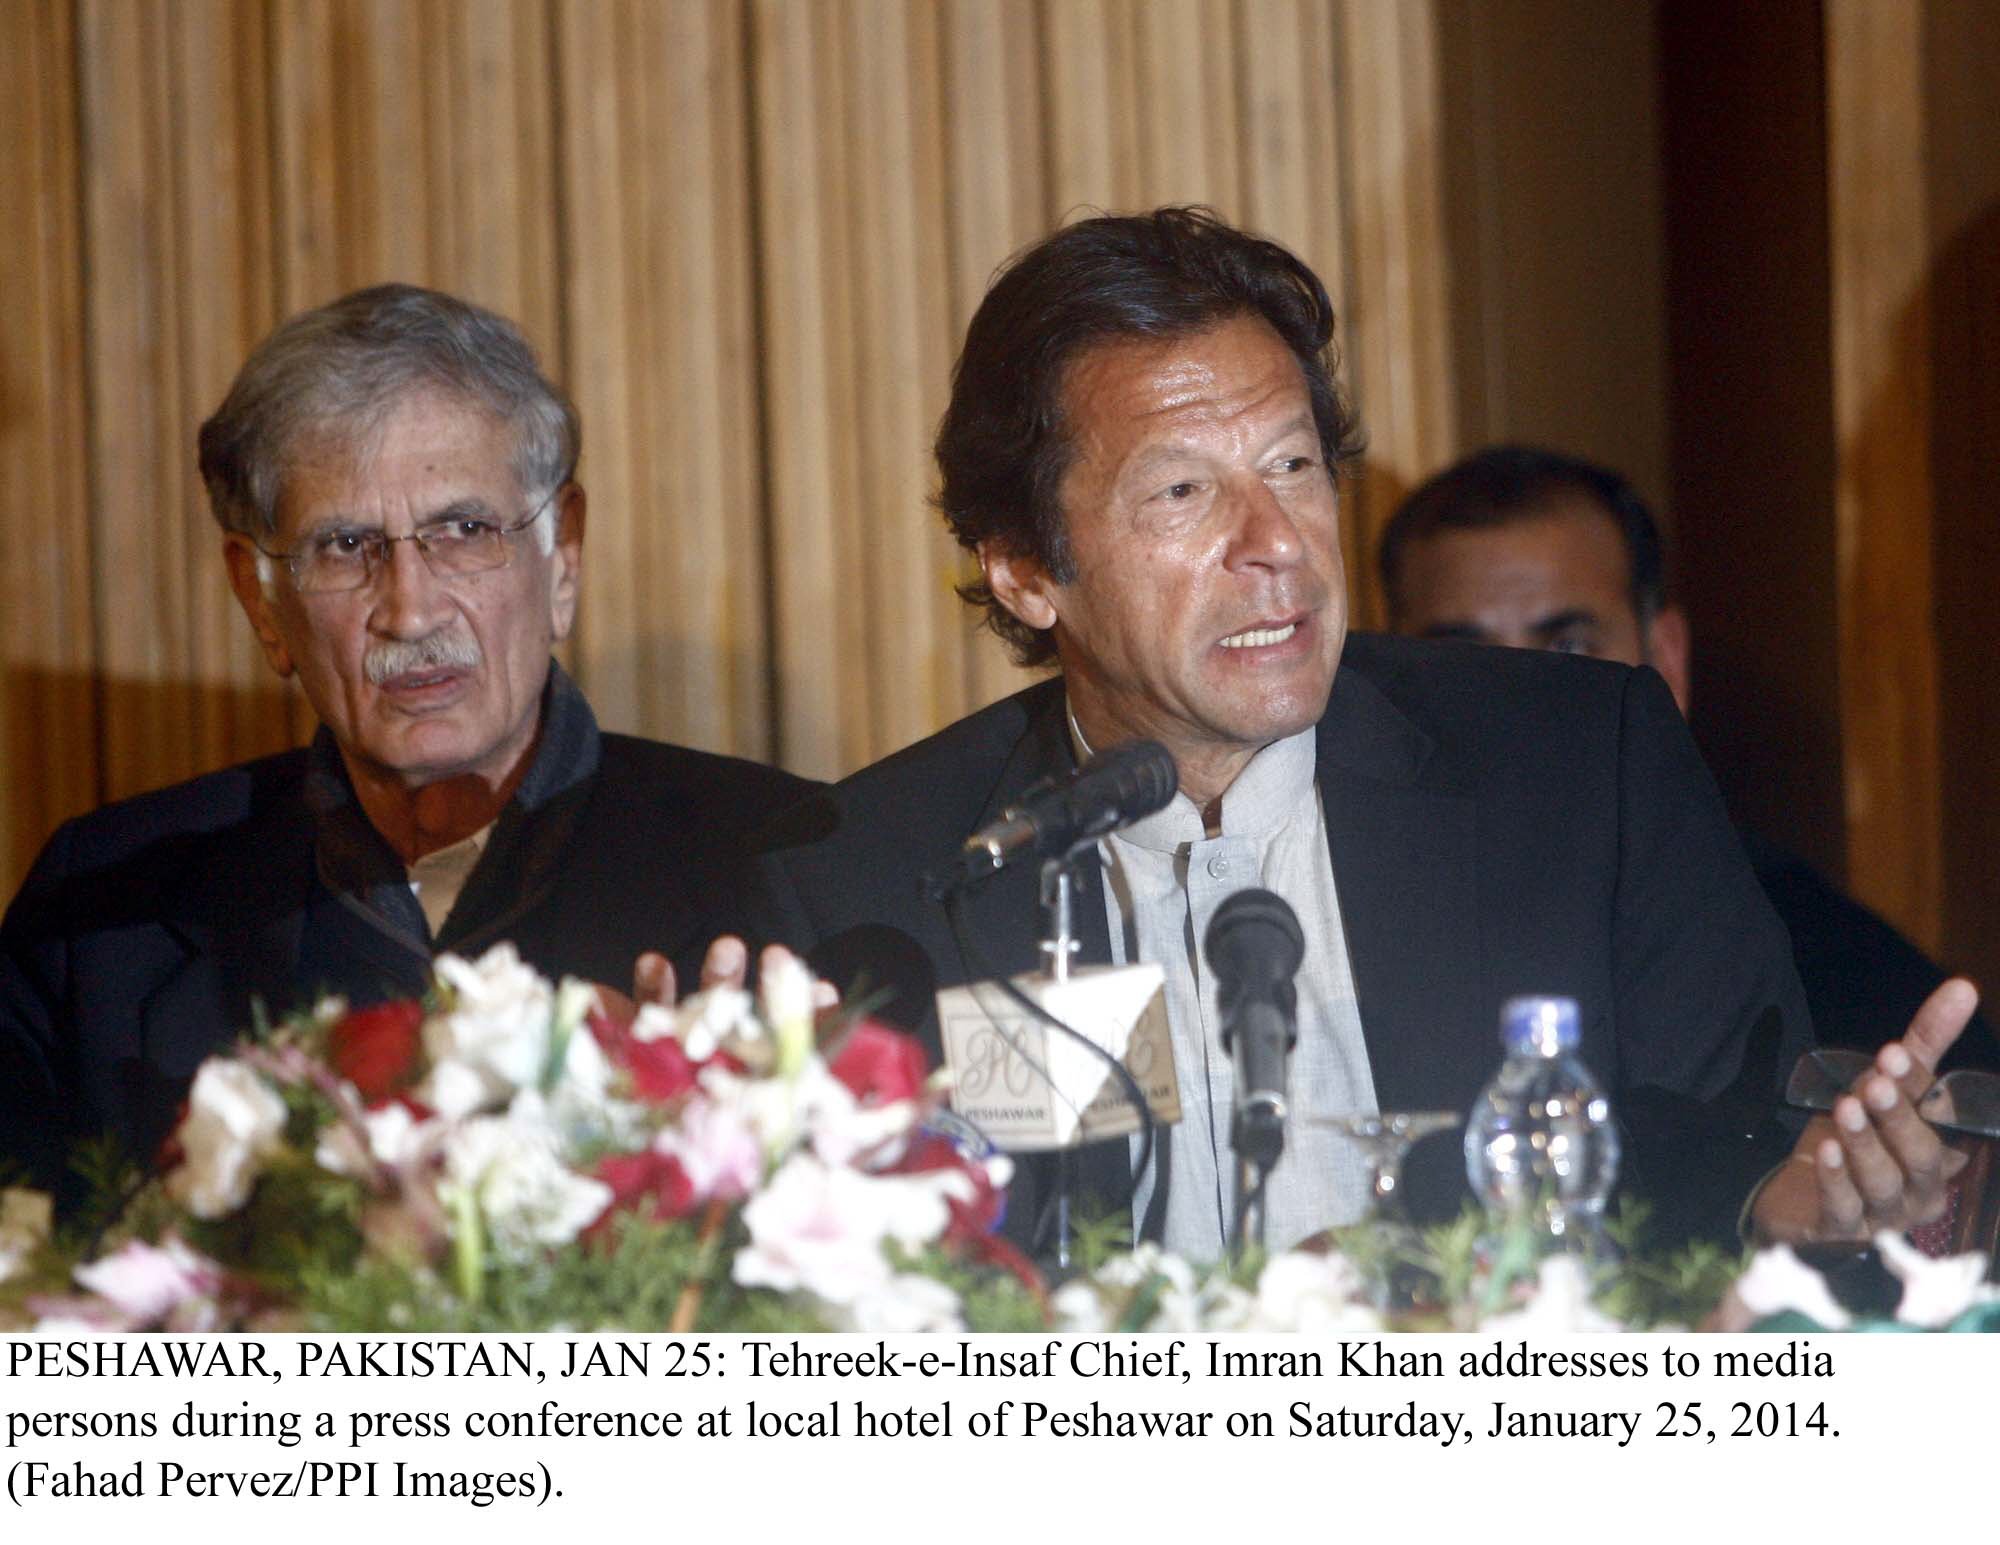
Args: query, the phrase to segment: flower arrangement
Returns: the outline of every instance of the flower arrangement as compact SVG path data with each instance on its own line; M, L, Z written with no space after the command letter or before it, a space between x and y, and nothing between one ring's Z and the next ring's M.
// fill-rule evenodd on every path
M476 961L442 956L428 997L353 1009L332 998L201 1065L155 1181L140 1184L100 1240L56 1239L45 1198L10 1190L0 1213L0 1320L129 1328L493 1329L790 1325L883 1330L959 1327L969 1299L1000 1320L1039 1320L1040 1280L998 1235L1009 1161L946 1135L920 1044L865 1017L815 1014L812 977L794 956L769 951L756 994L725 986L619 1018L586 983L548 983L501 944Z
M1125 1251L1112 1227L1086 1228L1077 1251L1085 1269L1053 1291L999 1233L1011 1165L948 1115L920 1044L861 1015L814 1009L814 981L796 957L767 951L756 993L726 987L617 1015L585 983L548 983L502 944L475 961L443 956L426 999L353 1009L331 998L203 1063L155 1177L128 1177L95 1160L91 1205L59 1227L45 1195L0 1188L0 1329L635 1330L1291 1330L1351 1334L1405 1328L1521 1333L1602 1330L1702 1321L1724 1328L1845 1328L1856 1323L1816 1273L1783 1248L1744 1262L1710 1246L1658 1261L1632 1251L1607 1278L1564 1256L1495 1271L1477 1214L1420 1234L1357 1225L1321 1248L1203 1269L1147 1246ZM1887 1237L1876 1248L1903 1288L1895 1322L1913 1328L2000 1329L2000 1300L1978 1255L1933 1262Z

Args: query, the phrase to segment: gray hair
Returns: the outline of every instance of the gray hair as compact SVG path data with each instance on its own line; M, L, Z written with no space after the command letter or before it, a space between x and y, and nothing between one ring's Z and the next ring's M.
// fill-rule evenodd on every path
M199 467L215 517L224 529L255 538L275 534L282 483L290 459L305 441L330 434L359 441L406 395L422 389L446 390L490 411L515 429L513 470L524 496L541 502L573 474L580 447L580 419L566 395L542 374L531 346L513 322L454 296L405 284L386 284L364 289L288 319L260 344L243 366L224 401L198 432Z

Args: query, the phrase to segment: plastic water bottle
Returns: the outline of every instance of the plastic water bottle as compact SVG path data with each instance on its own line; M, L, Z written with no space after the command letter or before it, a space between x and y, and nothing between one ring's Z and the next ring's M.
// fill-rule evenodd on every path
M1522 997L1509 1000L1502 1010L1501 1033L1506 1059L1473 1107L1465 1130L1467 1176L1503 1238L1531 1241L1538 1251L1569 1250L1594 1255L1607 1248L1601 1232L1603 1212L1616 1176L1621 1147L1604 1092L1576 1054L1580 1033L1578 1006L1573 998Z

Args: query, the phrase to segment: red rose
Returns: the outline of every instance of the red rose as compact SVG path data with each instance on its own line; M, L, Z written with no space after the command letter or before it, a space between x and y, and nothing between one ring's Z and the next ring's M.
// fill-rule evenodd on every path
M418 1069L424 1013L419 1001L398 1000L351 1012L334 1026L329 1036L328 1059L335 1071L355 1086L370 1107L383 1104L413 1082Z
M974 1190L969 1199L947 1198L949 1221L942 1243L961 1260L1011 1273L1039 1297L1047 1288L1038 1270L1022 1252L997 1231L1005 1215L1006 1192L992 1183L984 1165L968 1161L950 1140L934 1132L920 1133L888 1173L919 1174L951 1169L965 1175Z
M666 1104L683 1096L695 1088L697 1070L677 1038L670 1035L643 1041L632 1034L631 1023L596 1010L589 1017L588 1026L610 1062L629 1073L637 1096L651 1103Z
M614 1217L628 1212L657 1221L667 1221L687 1215L695 1207L694 1185L677 1158L648 1151L633 1154L613 1155L600 1160L593 1174L611 1188L614 1196L604 1212L585 1230L584 1238L593 1242L604 1240Z
M856 1021L843 1036L829 1069L863 1104L884 1104L921 1097L928 1077L928 1060L922 1044L915 1038L892 1029L870 1018Z

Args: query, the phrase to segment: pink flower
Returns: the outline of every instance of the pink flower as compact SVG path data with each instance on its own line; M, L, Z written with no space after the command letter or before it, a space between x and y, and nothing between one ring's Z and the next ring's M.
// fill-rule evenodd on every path
M741 1286L765 1286L781 1292L804 1291L833 1306L846 1306L887 1286L895 1274L883 1247L890 1239L912 1250L938 1241L950 1221L949 1200L968 1196L972 1188L963 1171L945 1170L915 1176L872 1176L853 1169L828 1165L803 1152L791 1158L741 1212L751 1242L736 1255L732 1275Z
M731 1201L750 1195L762 1177L763 1150L756 1130L740 1110L702 1096L688 1102L677 1126L661 1132L654 1145L655 1151L679 1161L698 1199Z
M73 1273L78 1283L109 1303L136 1327L160 1323L185 1304L215 1298L224 1284L223 1268L192 1250L176 1238L169 1238L161 1248L136 1240L94 1263L77 1267Z

